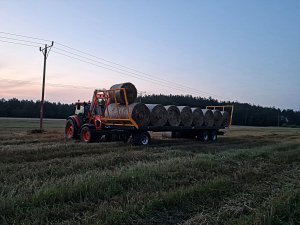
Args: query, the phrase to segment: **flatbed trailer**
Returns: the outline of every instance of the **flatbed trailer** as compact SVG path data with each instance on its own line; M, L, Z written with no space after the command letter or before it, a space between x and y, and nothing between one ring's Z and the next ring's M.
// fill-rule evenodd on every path
M131 117L128 105L129 106L126 95L126 89L123 88L108 90L103 89L94 91L93 99L91 103L80 102L76 103L76 109L75 114L67 118L65 134L68 139L79 139L86 143L100 141L104 138L108 141L118 140L126 142L130 141L135 145L148 145L151 141L151 136L149 132L172 132L172 137L185 137L198 139L205 142L210 140L214 142L217 140L218 135L222 135L225 133L222 130L228 129L228 127L222 126L217 127L215 126L210 127L206 126L138 126L136 122ZM116 101L116 91L120 91L124 92L126 109L128 109L128 115L124 118L118 117L112 119L106 111L110 102L111 97ZM222 107L224 111L226 107L230 108L230 125L232 118L233 106L208 106L207 109L214 107ZM101 108L100 102L104 103Z

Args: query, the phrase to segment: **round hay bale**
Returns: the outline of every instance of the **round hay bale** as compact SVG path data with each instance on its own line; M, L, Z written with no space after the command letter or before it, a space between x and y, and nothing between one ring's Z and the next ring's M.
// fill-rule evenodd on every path
M223 119L223 124L222 125L226 127L229 127L230 123L230 117L228 112L226 111L221 111L221 112Z
M188 106L178 106L179 112L180 110L180 114L181 124L184 126L191 126L193 121L193 114L191 108Z
M133 103L127 106L131 115L131 118L136 122L138 126L148 126L150 122L150 112L147 106L143 103ZM118 109L115 103L110 103L108 107L105 114L107 118L115 118L128 119L128 111L125 105L118 105Z
M168 113L164 106L160 104L146 104L146 105L150 111L150 122L152 126L163 126L167 123L168 119Z
M214 126L219 127L222 125L223 121L223 117L220 111L218 110L212 110L214 117Z
M168 124L171 126L179 126L179 125L181 121L180 116L180 112L178 108L174 105L168 105L170 106L165 106L166 111L167 109L168 115Z
M199 108L192 108L191 111L192 109L193 117L193 123L191 123L195 126L202 126L204 122L204 116L202 110Z
M110 89L110 90L114 89L125 88L126 92L127 99L129 104L133 103L136 100L137 96L137 90L135 86L131 83L127 82L129 83L122 83L113 85ZM114 98L114 92L109 92L110 98L110 102L113 103L115 102L115 98L116 97L117 102L123 105L125 105L126 104L124 92L123 90L116 90L115 92L115 96Z
M202 109L202 110L204 117L204 125L208 127L213 127L214 123L214 115L212 111L213 110L207 109Z

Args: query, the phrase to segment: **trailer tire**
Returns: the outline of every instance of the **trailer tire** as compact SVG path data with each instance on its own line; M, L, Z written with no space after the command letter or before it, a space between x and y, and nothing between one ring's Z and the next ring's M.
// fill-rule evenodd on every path
M70 118L68 120L67 118L65 129L65 136L67 140L74 139L78 139L78 128L75 122Z
M207 130L203 130L202 132L201 130L199 137L198 135L198 139L200 139L200 141L205 142L207 142L209 139L209 132Z
M141 133L137 133L133 134L132 139L132 144L135 145L148 145L151 141L151 137L149 133L150 132L139 132Z
M80 138L82 142L89 143L95 142L96 138L95 130L92 128L88 126L83 126L80 133Z
M218 135L216 130L212 130L210 133L210 137L209 138L212 142L216 142L218 137L216 136Z
M105 141L108 142L112 142L113 140L113 135L111 134L105 134Z

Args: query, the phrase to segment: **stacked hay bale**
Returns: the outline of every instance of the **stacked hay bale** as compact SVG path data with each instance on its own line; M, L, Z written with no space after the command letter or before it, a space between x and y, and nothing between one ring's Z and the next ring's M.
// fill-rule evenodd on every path
M150 122L150 111L146 105L142 103L134 103L137 97L137 91L135 86L131 83L122 83L120 84L116 84L111 87L111 90L116 89L125 88L128 104L129 104L127 109L126 105L125 94L123 90L119 90L113 91L110 92L110 100L111 102L108 107L105 113L106 117L113 118L129 119L129 116L135 121L138 126L148 126Z
M150 111L150 124L153 126L165 126L168 120L168 113L166 109L163 105L159 104L146 104L146 105Z
M131 83L119 83L121 84L116 84L111 87L110 98L110 102L105 115L110 118L118 118L125 119L132 118L138 126L166 126L164 125L173 126L192 126L201 127L199 126L214 127L229 126L230 119L228 112L224 111L195 108L191 108L188 106L179 106L171 105L165 106L158 104L153 104L135 103L137 96L137 88ZM128 109L126 106L126 96L127 97Z
M141 103L133 103L128 105L128 109L125 105L118 105L117 107L116 103L110 103L108 107L106 112L106 116L110 118L115 118L128 119L130 114L130 116L135 122L138 126L148 126L150 122L150 112L148 108L145 104Z
M180 110L174 105L168 105L170 106L165 106L166 111L167 109L168 117L168 125L173 126L179 126L181 122L180 114Z
M223 119L223 124L221 124L225 127L229 127L230 123L230 116L228 112L226 111L221 111L221 112Z
M120 104L123 105L127 104L126 103L125 98L125 94L123 90L120 88L124 88L126 90L126 94L128 103L129 104L133 103L136 99L137 97L137 90L135 86L131 83L127 82L128 83L122 83L113 85L110 89L110 90L119 89L121 90L112 91L109 93L110 97L110 101L111 103L115 103L115 101Z
M214 117L214 126L219 127L222 125L223 121L223 117L220 111L218 110L212 110Z
M208 127L213 127L214 123L214 115L212 111L213 110L207 109L202 109L202 110L204 117L204 125Z
M203 111L199 108L192 108L191 111L192 109L193 117L193 123L191 123L195 126L202 126L204 122L204 118Z
M191 126L193 121L193 114L191 108L188 106L179 106L176 108L178 108L180 112L180 116L181 124L184 126Z

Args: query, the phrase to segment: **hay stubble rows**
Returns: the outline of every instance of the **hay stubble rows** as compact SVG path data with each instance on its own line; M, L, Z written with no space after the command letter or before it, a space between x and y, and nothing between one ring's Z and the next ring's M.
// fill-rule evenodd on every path
M299 189L300 171L300 129L254 128L234 127L228 135L220 138L218 142L205 144L192 140L168 140L156 137L150 147L135 147L121 143L106 143L84 144L77 142L66 142L63 136L64 121L54 120L48 123L47 132L42 134L32 134L28 132L35 122L23 120L20 127L17 122L1 119L0 124L7 127L0 132L0 224L186 224L296 224L300 218L300 193Z

